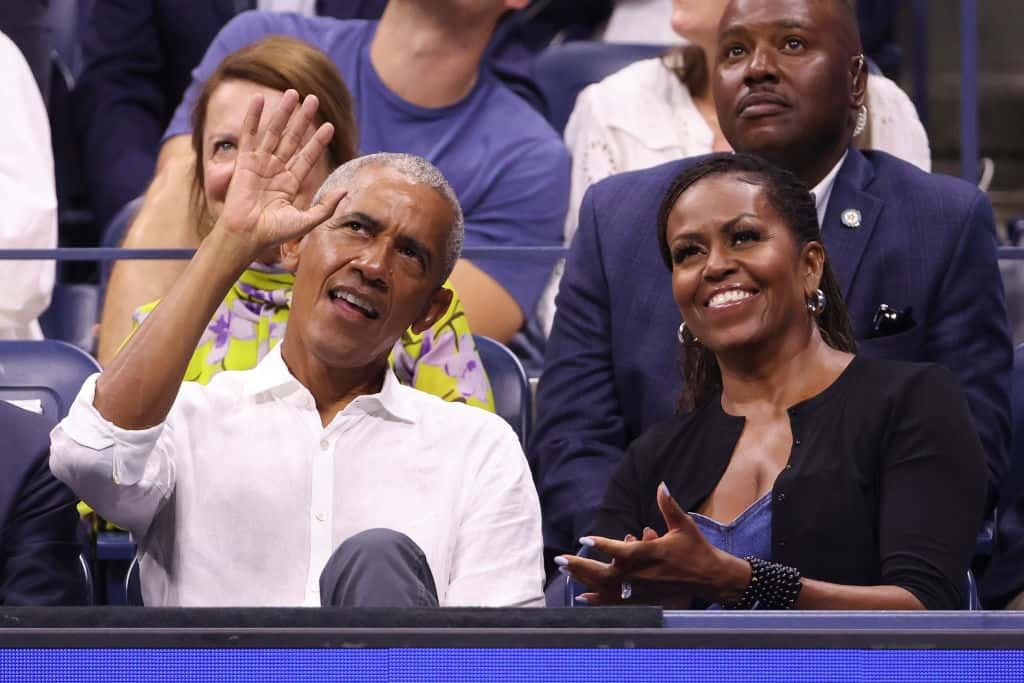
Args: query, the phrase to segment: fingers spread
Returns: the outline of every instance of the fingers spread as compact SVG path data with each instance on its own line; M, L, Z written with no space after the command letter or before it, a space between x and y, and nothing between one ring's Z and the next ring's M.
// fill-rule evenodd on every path
M591 588L599 591L604 589L606 585L618 583L618 571L611 565L598 561L571 555L564 555L559 558L565 558L566 562L564 566L567 573L577 580Z
M628 540L624 541L618 541L598 536L587 536L580 539L581 544L605 553L613 558L617 560L623 560L629 558L631 553L631 548L640 545Z
M306 176L317 163L332 139L334 134L334 126L329 123L324 123L317 129L315 133L306 143L298 153L294 155L290 161L290 170L300 184Z
M666 485L663 481L658 487L656 497L657 503L669 530L679 529L693 523L687 514L678 504L670 494Z
M271 155L277 148L286 127L298 102L298 93L292 89L287 89L282 97L277 107L271 115L269 123L261 135L257 150Z
M239 142L239 150L242 152L248 152L255 149L259 126L264 106L264 98L262 94L256 94L251 99L244 120Z
M347 190L339 187L332 190L322 197L320 201L309 208L302 213L302 223L307 229L311 229L325 221L332 216L341 200L347 195Z
M311 129L315 128L314 122L318 103L317 98L313 95L308 95L301 106L294 109L289 119L274 155L288 165L296 151L302 147L307 140Z

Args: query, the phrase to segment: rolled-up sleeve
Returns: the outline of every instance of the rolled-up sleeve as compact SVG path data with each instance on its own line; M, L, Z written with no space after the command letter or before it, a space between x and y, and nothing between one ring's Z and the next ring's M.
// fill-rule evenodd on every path
M175 481L175 470L171 446L173 429L165 423L145 430L124 430L107 420L92 406L98 373L86 379L67 416L51 433L50 469L54 474L103 517L127 529L138 537L144 535L157 513L173 492Z

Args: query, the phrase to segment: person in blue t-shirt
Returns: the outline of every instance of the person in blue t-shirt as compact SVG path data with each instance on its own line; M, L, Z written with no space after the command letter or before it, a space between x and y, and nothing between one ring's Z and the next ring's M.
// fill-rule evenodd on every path
M283 34L302 39L324 51L335 62L354 97L362 153L404 152L426 157L446 175L457 193L466 215L466 246L559 246L568 197L570 161L563 143L542 117L480 65L493 29L506 10L524 7L528 0L483 0L470 5L461 0L391 0L380 21L346 21L292 14L245 12L228 23L212 42L166 132L155 179L123 244L134 247L196 246L198 240L183 189L193 155L189 142L191 112L197 91L224 56L268 34ZM459 261L450 279L476 332L508 342L530 318L553 264L540 259L479 258ZM101 326L100 357L110 356L129 330L121 328L136 306L163 295L185 264L123 261L116 266L107 293Z

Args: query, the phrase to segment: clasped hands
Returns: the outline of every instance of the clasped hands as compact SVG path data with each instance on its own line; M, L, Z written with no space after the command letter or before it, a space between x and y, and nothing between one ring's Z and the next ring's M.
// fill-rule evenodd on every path
M576 598L590 605L640 604L655 604L678 609L688 608L694 596L709 602L730 602L738 599L750 580L750 565L746 561L719 550L706 540L690 517L671 496L665 484L661 482L657 491L657 502L668 531L660 537L650 526L644 529L639 540L630 533L622 541L596 536L582 537L579 542L611 557L609 562L569 555L558 556L555 560L562 571L591 589Z
M260 126L265 103L262 95L256 95L250 101L239 138L235 169L226 195L223 209L214 228L215 232L258 254L264 250L301 237L330 217L345 194L344 188L336 188L321 198L319 202L306 209L297 208L294 203L304 180L317 163L333 138L334 128L331 123L315 124L318 101L314 95L307 96L300 106L298 93L290 88L285 92L266 125Z

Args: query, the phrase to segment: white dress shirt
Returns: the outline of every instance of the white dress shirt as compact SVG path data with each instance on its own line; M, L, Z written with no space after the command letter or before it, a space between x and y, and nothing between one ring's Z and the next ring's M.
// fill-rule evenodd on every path
M0 149L0 205L4 214L0 224L0 248L54 248L57 244L57 206L51 138L46 109L33 74L18 47L5 35L0 32L0 91L7 96L0 110L0 129L3 133ZM0 301L0 339L42 339L42 334L36 318L49 306L56 273L54 262L45 260L20 261L0 260L0 281L5 286Z
M564 232L564 244L569 246L577 228L579 209L586 190L593 184L612 175L651 167L676 160L711 153L714 141L713 134L694 103L688 90L657 58L638 61L582 90L565 129L565 141L572 157L570 197ZM872 74L868 77L867 96L871 148L885 151L930 172L930 149L926 133L909 98L896 84L882 75ZM554 300L563 269L559 263L538 305L538 315L546 334L550 332L555 310Z
M815 187L811 189L811 193L814 198L819 227L824 225L824 220L830 198L834 187L835 181L840 169L848 156L848 152L843 154L840 159L826 175Z
M146 605L219 606L319 606L319 576L329 556L344 539L369 528L390 528L406 534L421 547L431 568L441 606L520 606L544 604L540 504L517 436L502 419L483 410L443 400L400 384L389 371L379 393L357 397L324 428L310 392L290 374L277 346L254 370L219 373L207 386L184 382L165 423L143 431L122 430L103 418L92 405L97 374L87 379L69 414L52 433L50 469L104 517L130 530L139 545L143 597Z

